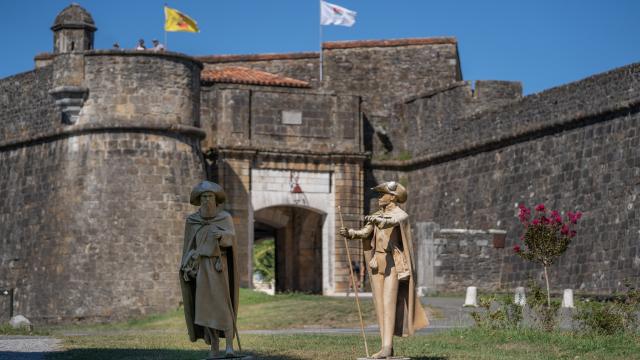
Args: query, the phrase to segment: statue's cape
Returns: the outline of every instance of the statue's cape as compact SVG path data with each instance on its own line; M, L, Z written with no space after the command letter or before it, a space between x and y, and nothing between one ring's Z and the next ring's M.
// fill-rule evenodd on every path
M227 264L223 269L228 270L228 279L229 281L228 292L233 309L234 322L237 320L239 289L239 281L237 265L235 232L231 215L225 211L219 211L215 217L210 219L205 219L200 216L199 211L187 217L185 227L185 232L181 265L185 264L188 259L188 252L195 247L196 235L203 227L215 227L215 231L222 235L220 242L231 246L225 247ZM185 317L190 340L194 342L200 338L204 339L206 343L210 343L209 337L205 335L204 327L195 324L195 305L196 293L194 283L196 281L185 281L181 270L179 271ZM223 334L218 334L223 337Z
M385 216L391 216L399 221L398 229L401 235L404 256L409 264L411 272L409 279L400 281L399 283L394 332L394 336L406 336L413 335L415 331L428 326L429 322L423 307L417 295L416 288L416 276L410 225L408 219L408 214L399 207L395 206L392 210L384 213ZM375 226L372 234L373 238L363 239L363 246L366 262L368 265L371 257L372 243L374 240L379 227ZM381 300L374 297L374 301L379 301ZM371 278L371 271L368 266L369 272ZM375 286L372 282L370 286ZM381 215L378 211L376 214Z

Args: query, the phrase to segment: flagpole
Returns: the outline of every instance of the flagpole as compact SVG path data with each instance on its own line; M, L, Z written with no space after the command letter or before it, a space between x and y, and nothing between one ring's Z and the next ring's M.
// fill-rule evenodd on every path
M165 20L165 24L163 24L164 34L164 43L165 51L169 51L168 46L168 41L166 27L166 9L167 5L165 2L163 9Z
M322 84L323 76L323 52L322 39L323 35L322 30L322 0L320 0L319 3L320 6L319 11L319 42L320 54L319 75L319 86L323 85Z

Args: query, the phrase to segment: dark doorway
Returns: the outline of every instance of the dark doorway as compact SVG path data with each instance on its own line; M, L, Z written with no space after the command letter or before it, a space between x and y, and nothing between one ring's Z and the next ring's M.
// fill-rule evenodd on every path
M254 244L269 238L275 238L275 288L277 292L294 291L322 294L322 228L325 218L324 214L312 209L293 206L275 206L262 209L254 213Z

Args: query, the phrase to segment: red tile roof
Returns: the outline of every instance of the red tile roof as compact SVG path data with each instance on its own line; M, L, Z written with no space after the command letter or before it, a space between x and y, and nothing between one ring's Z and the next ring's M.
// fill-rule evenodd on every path
M412 46L413 45L440 45L444 44L457 45L457 39L453 37L442 37L438 38L413 38L403 39L381 40L346 41L330 42L323 42L323 49L329 50L338 49L377 47ZM319 57L319 52L301 52L297 53L271 54L228 55L195 56L195 58L205 63L222 63L233 62L256 61L286 60L299 59L314 59Z
M226 67L221 69L211 70L203 70L201 74L201 81L212 83L229 83L253 85L274 86L290 87L307 88L311 87L308 82L287 77L281 76L266 72L244 67Z

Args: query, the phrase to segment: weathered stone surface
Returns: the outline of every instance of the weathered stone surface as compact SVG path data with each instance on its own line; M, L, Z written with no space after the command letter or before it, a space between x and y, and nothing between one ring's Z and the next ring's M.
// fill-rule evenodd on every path
M136 133L98 133L59 140L0 152L0 195L4 200L0 205L0 227L6 235L0 241L2 250L0 288L16 288L14 309L35 319L52 321L77 319L98 320L123 318L173 309L179 304L179 293L176 274L183 232L183 217L192 210L187 202L190 186L204 177L200 156L194 143L178 141L168 136Z
M15 288L14 309L38 321L95 320L116 319L163 311L176 307L179 302L176 272L183 229L183 216L190 211L186 195L193 184L206 177L198 139L199 111L199 64L185 57L164 54L158 56L108 52L87 52L57 55L52 65L0 81L1 118L3 135L0 139L0 195L4 200L0 205L0 227L6 235L0 241L0 288ZM49 92L54 86L84 85L89 95L75 124L64 124Z
M487 249L487 268L483 272L470 271L482 263L481 252L463 258L455 255L466 253L461 248L451 253L455 258L442 263L450 277L459 276L460 280L451 285L436 284L437 288L462 291L466 285L464 280L486 276L480 283L487 287L524 285L528 276L540 278L542 269L527 263L512 253L511 247L520 241L521 227L517 219L516 205L521 202L531 205L543 202L550 208L568 211L582 210L585 214L578 228L578 236L568 250L550 270L551 281L557 289L573 288L578 291L604 293L620 289L626 278L637 284L640 267L640 252L635 240L640 229L640 220L637 210L640 192L637 181L640 170L636 148L639 142L638 83L639 65L631 65L581 82L527 97L498 111L477 115L469 125L455 132L449 129L449 140L430 139L432 146L428 151L443 151L441 160L414 165L408 176L408 189L417 189L419 201L409 204L409 212L417 215L417 221L435 221L440 227L482 229L497 227L507 230L507 245L505 249ZM447 155L446 143L450 152L468 142L480 142L484 139L505 139L495 147ZM549 127L529 137L517 137L517 133L541 126ZM501 272L503 281L497 282Z
M32 327L32 324L25 316L21 315L17 315L13 317L12 317L9 322L10 326L15 329L26 328L28 329Z

